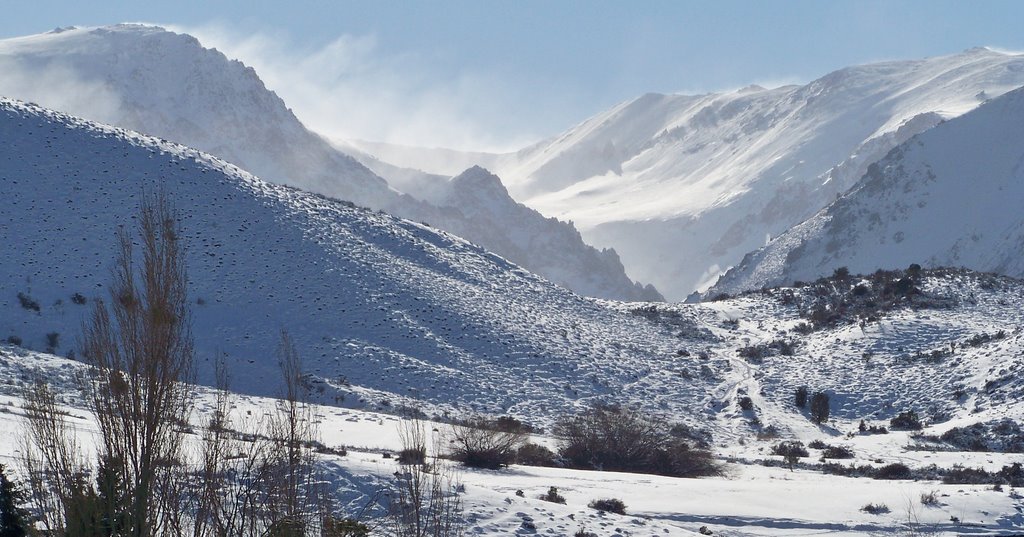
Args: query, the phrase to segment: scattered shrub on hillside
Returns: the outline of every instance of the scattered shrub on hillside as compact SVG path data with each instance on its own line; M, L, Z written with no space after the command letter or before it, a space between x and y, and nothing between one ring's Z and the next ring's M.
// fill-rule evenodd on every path
M322 533L322 537L368 537L371 533L371 528L365 524L351 518L337 519L329 516L324 519Z
M557 487L551 486L547 492L539 497L541 500L553 503L562 504L566 504L566 500L558 491Z
M910 410L901 413L894 417L890 421L890 428L893 430L921 430L923 425L919 417L915 411Z
M877 321L887 313L901 307L911 306L917 308L945 308L956 304L956 299L929 295L923 292L920 287L924 271L913 269L889 271L880 270L870 275L854 276L840 266L832 275L810 283L794 282L793 289L785 290L780 298L783 304L797 305L800 316L808 322L792 330L803 333L841 324L859 322L862 326ZM936 269L928 272L942 274L942 269Z
M863 434L867 434L871 435L876 434L888 434L888 429L883 426L868 425L865 420L861 419L858 429Z
M719 474L721 470L708 451L693 447L686 441L672 436L670 425L619 407L605 406L596 406L581 413L561 420L556 425L553 433L560 438L559 453L568 465L573 468L648 473L679 477L690 477Z
M889 513L890 509L884 504L878 503L879 504L869 503L861 508L860 510L867 513L875 515Z
M9 344L17 346L21 346L23 342L22 338L16 335L9 335L5 341Z
M764 358L777 355L784 356L793 356L799 344L796 340L776 339L766 344L764 343L748 346L737 349L737 354L750 362L755 363L761 363Z
M547 467L556 466L556 454L551 450L545 446L533 443L525 443L516 451L516 463L529 466L538 466Z
M521 422L509 418L505 421L480 419L464 425L452 425L451 436L453 444L452 458L470 467L496 469L507 466L514 462L519 447L526 441L528 434Z
M785 457L789 456L804 457L809 456L809 453L802 442L798 441L784 441L772 447L772 454Z
M77 292L72 295L71 299L72 303L78 305L82 305L86 304L87 300L85 296Z
M743 396L738 400L738 404L741 409L745 411L754 411L754 404L752 400L749 396Z
M962 451L1017 453L1024 453L1024 429L1012 419L1005 418L998 421L986 423L977 423L964 427L955 427L938 436L922 436L923 441L940 442Z
M418 448L408 448L402 449L396 454L396 459L399 464L408 465L422 465L426 463L426 447L420 447Z
M42 311L39 302L24 293L20 292L17 295L20 305L24 309L38 312Z
M47 346L47 352L52 354L56 349L59 345L59 340L60 334L57 332L51 332L46 334Z
M1004 330L999 330L993 334L983 333L977 334L969 338L962 343L966 346L977 347L992 341L999 340L1006 338L1007 334Z
M702 449L706 449L710 448L712 441L712 435L708 430L702 429L697 429L681 423L677 423L672 425L669 430L669 435L673 438L686 441L694 446Z
M806 408L807 403L808 399L808 388L805 386L800 386L795 390L794 397L794 403L797 407L801 409Z
M991 479L991 474L982 468L971 468L956 464L949 470L943 478L943 483L950 484L987 484Z
M585 528L581 527L574 535L573 537L598 537L597 534L590 532L586 531Z
M814 449L826 449L829 445L821 440L816 439L808 443L808 447Z
M538 432L534 427L510 416L501 416L490 422L490 427L495 430L503 432L512 433L532 434Z
M784 461L791 471L799 463L799 458L807 457L809 454L801 441L787 441L777 444L772 448L772 452L776 455L782 456Z
M932 491L921 493L920 498L920 503L925 506L932 507L938 506L940 502L938 498L938 491L932 489Z
M816 392L811 398L810 405L811 420L817 423L822 424L828 421L830 414L830 400L828 395L823 392Z
M951 484L1000 484L1015 487L1024 486L1024 466L1019 462L1004 466L998 472L989 472L981 468L970 468L959 465L955 465L946 472L942 479L944 483Z
M605 512L609 512L621 515L626 515L626 506L622 500L611 498L608 499L602 499L594 500L588 503L588 507Z
M832 446L830 445L823 449L822 454L822 458L827 459L849 459L854 458L854 453L850 448L842 446Z
M891 463L881 467L876 470L873 477L876 479L885 480L897 480L912 479L912 471L907 465L898 462L896 463Z

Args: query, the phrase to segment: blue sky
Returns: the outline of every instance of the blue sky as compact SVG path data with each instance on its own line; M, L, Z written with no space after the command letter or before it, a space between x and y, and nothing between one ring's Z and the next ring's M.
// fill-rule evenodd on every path
M0 23L0 38L35 33L66 25L100 25L126 21L153 22L196 34L204 42L254 66L269 86L283 96L305 122L330 135L481 149L509 149L555 133L597 112L646 92L700 92L735 88L754 83L765 85L808 81L843 66L874 61L946 54L981 45L1024 51L1023 2L883 1L621 1L478 1L426 2L260 1L90 2L43 0L6 5Z

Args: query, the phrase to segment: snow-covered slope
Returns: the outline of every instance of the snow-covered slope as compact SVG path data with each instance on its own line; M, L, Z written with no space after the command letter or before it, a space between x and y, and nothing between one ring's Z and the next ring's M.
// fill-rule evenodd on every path
M423 225L290 188L263 182L235 167L191 149L4 99L0 104L0 231L4 243L0 264L0 337L17 336L27 348L46 349L49 333L58 333L57 354L73 350L87 308L71 299L78 292L88 298L104 296L118 226L129 225L143 189L166 188L183 214L182 225L188 244L197 345L205 361L216 351L225 353L242 392L273 394L275 337L280 328L290 329L328 403L343 395L347 404L422 404L434 409L461 408L529 415L598 397L644 396L653 405L663 398L669 406L700 407L707 394L681 379L665 379L662 364L674 363L679 340L634 316L582 298L468 242ZM39 311L21 306L19 293L39 304Z
M757 252L751 254L720 280L711 293L738 291L827 275L842 265L855 272L868 272L880 268L901 268L915 262L925 266L958 266L1024 277L1024 216L1020 211L1024 203L1024 88L996 98L969 113L946 122L898 146L883 159L869 167L866 175L845 195L807 221L791 229Z
M1007 278L961 271L926 271L913 279L915 292L905 306L873 309L875 320L862 323L835 296L857 297L856 286L867 286L874 292L892 280L853 277L800 288L771 290L706 304L661 305L646 312L650 320L667 325L689 318L718 337L698 344L688 336L675 340L701 356L651 357L647 365L672 370L658 379L670 388L658 398L646 383L648 373L635 368L638 378L621 377L621 397L664 412L670 421L697 414L700 426L715 433L714 451L726 465L725 476L699 479L519 466L503 470L460 469L469 533L484 535L540 534L571 535L581 527L601 537L622 536L693 535L704 525L716 535L777 536L829 534L850 537L909 534L908 521L935 535L1013 535L1024 529L1024 500L1014 487L995 488L990 484L943 484L935 476L956 464L995 471L1021 460L1020 453L946 451L950 446L923 446L913 430L873 434L858 432L859 419L874 427L889 426L889 417L913 409L925 423L924 434L935 435L979 423L1021 423L1024 416L1020 398L1024 390L1024 316L1020 307L1024 283ZM316 408L325 445L349 447L347 457L323 456L322 460L338 473L339 495L358 512L400 467L385 452L401 449L396 417L340 408ZM0 343L0 430L17 430L22 412L18 391L41 375L74 406L77 363ZM782 440L819 441L849 450L852 458L818 460L823 448L814 446L793 471L771 449ZM832 415L826 424L815 424L792 401L797 386L829 394ZM904 464L922 477L887 480L831 475L820 462L830 462L834 471ZM562 394L549 392L546 406L512 407L514 413L536 425L561 411ZM704 407L677 407L673 376L707 393ZM831 303L841 314L834 324L802 328L817 301ZM236 398L235 416L263 415L275 402L244 396ZM586 504L599 498L619 498L627 504L626 516L597 512ZM487 377L495 384L522 385L516 371L495 366ZM443 363L420 371L421 383L441 382L451 371ZM71 417L86 442L93 441L88 416L74 408ZM18 449L16 435L1 435L0 462ZM566 392L591 380L568 369L562 373ZM210 394L200 389L195 424L212 410ZM553 485L567 498L564 506L538 500ZM875 514L861 511L868 504L885 505L891 510ZM771 345L782 339L791 343L786 353ZM599 355L580 356L576 363L602 360ZM429 426L443 435L448 428L441 422ZM553 445L553 437L535 437L535 441ZM935 501L926 505L918 499L930 494ZM749 411L738 406L748 397Z
M709 286L722 271L738 263L743 255L816 213L861 177L869 164L884 156L895 145L947 118L965 113L984 101L1024 84L1024 57L980 48L953 55L913 61L894 61L840 69L806 85L766 89L754 86L731 92L693 96L649 94L597 115L553 138L523 150L511 158L489 156L514 197L547 215L572 220L590 243L615 248L631 276L654 283L669 299L680 299L695 289Z
M503 189L461 193L466 200L487 198L494 211L484 207L438 207L426 201L401 194L375 173L313 132L307 130L277 95L266 88L253 69L202 46L195 38L144 25L121 25L90 29L71 29L0 41L0 65L6 73L0 81L0 95L27 100L93 120L157 136L214 154L267 180L350 201L458 233L562 285L586 295L627 300L658 298L657 292L631 282L613 252L601 252L586 245L570 224L552 221L512 200ZM556 245L534 254L530 244ZM461 182L458 187L472 189L477 183ZM88 99L75 97L88 89ZM514 213L516 220L502 219Z

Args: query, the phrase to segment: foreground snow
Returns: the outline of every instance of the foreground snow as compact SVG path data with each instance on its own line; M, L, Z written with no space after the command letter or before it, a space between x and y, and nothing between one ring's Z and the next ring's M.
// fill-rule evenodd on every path
M808 470L791 470L745 462L747 457L775 459L764 454L770 441L719 448L718 455L726 461L726 476L710 478L683 479L646 475L518 466L496 471L457 468L456 476L461 484L469 535L549 534L570 535L582 528L601 536L697 535L700 527L728 536L872 535L893 534L905 530L909 521L938 535L998 535L1024 527L1024 499L1013 490L996 491L986 486L948 485L930 481L889 481L831 476ZM322 406L316 411L324 443L332 447L349 446L347 456L321 456L322 463L337 488L337 496L354 514L370 504L368 518L382 514L371 499L386 489L398 468L394 458L383 456L401 448L398 432L402 420L391 415ZM884 436L863 436L845 442L868 459L898 460L911 465L939 464L998 465L1021 457L994 454L906 452L900 448L908 439L904 432ZM81 367L59 358L0 347L0 369L9 374L31 376L28 371L50 375L51 386L73 399L74 387L68 378L54 372ZM21 418L20 398L13 395L0 396L0 429L14 434L0 435L0 461L15 469ZM275 408L273 399L239 396L233 408L234 416L261 415ZM601 513L586 506L591 500L618 497L627 504L627 515ZM87 413L71 405L71 419L87 446L96 434ZM212 394L201 390L193 420L198 425L212 408ZM554 485L566 499L566 505L549 503L538 498ZM875 515L860 510L869 503L889 506L891 512ZM429 424L442 450L447 424ZM938 505L922 506L920 496L934 492ZM10 383L1 388L10 394ZM552 439L536 438L549 444Z

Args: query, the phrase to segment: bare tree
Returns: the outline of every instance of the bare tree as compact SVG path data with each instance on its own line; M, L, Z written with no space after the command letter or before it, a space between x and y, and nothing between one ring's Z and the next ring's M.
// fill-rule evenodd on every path
M263 433L267 427L265 421L236 422L231 411L233 404L229 389L230 378L222 363L219 359L216 364L216 400L214 409L205 426L200 447L200 466L198 470L201 484L195 516L194 537L258 537L265 535L270 525L269 508L270 461L274 452L271 440Z
M83 355L91 366L92 378L87 387L91 409L96 415L100 432L100 457L116 469L120 496L126 499L127 536L148 537L160 533L169 516L180 511L173 499L157 494L166 491L175 465L181 464L182 435L177 429L185 425L191 409L192 391L189 384L193 359L184 246L179 237L176 215L164 194L144 195L138 218L141 259L136 256L132 237L122 229L119 233L119 249L113 273L109 305L98 299L91 317L84 327Z
M24 394L26 419L26 431L20 451L20 464L27 478L30 504L46 532L53 535L65 535L69 526L73 528L85 526L90 518L87 499L92 491L89 481L89 464L83 455L76 438L74 429L68 421L66 413L62 411L52 390L44 382L40 381L33 384Z
M284 388L283 398L278 401L276 411L270 416L269 431L272 447L270 460L272 525L280 530L274 533L290 535L307 531L317 525L325 507L321 502L321 480L315 464L313 446L319 442L318 433L312 407L307 401L307 389L301 358L289 333L282 329L278 352Z
M468 466L473 467L495 469L507 466L514 462L518 448L525 443L528 437L528 431L522 427L509 428L500 426L498 422L491 420L479 419L460 425L453 425L451 429L451 439L454 446L452 454L453 458Z
M439 460L435 453L431 465L420 462L401 462L390 497L388 507L389 515L384 528L388 535L396 537L462 537L465 525L458 481L449 466ZM425 448L425 428L420 420L407 420L399 427L399 436L403 443L402 452L414 452Z

